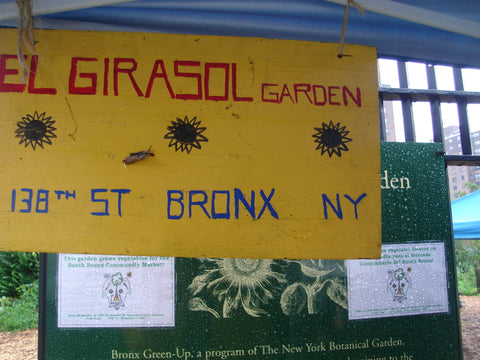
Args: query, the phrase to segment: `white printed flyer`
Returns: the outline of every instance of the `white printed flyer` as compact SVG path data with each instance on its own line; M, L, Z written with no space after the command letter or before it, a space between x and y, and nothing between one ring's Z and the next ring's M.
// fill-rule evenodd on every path
M58 267L58 328L145 327L165 327L174 326L175 314L175 302L174 261L173 257L63 254L59 254Z
M382 255L380 259L366 260L347 260L348 279L349 319L352 320L426 314L448 312L448 301L445 253L444 243L436 242L422 243L387 245L382 245Z

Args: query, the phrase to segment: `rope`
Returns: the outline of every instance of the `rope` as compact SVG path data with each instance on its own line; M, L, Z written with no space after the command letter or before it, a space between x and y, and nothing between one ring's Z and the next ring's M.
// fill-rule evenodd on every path
M22 82L26 81L27 73L27 68L25 62L25 58L23 48L24 46L30 53L35 54L36 52L34 46L35 46L35 42L33 34L33 27L32 0L16 0L17 6L19 10L19 26L17 53L18 59L22 73Z
M344 56L349 56L343 54L347 25L348 21L349 9L351 5L355 7L360 13L363 16L365 12L364 11L354 0L348 0L346 5L345 5L343 21L341 29L341 33L339 49L337 56L338 58L342 58Z

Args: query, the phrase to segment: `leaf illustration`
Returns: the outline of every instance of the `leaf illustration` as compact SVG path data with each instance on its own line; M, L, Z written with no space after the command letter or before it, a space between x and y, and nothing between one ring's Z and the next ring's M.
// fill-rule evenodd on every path
M307 301L307 292L304 284L299 283L295 283L290 285L289 285L281 295L280 304L283 312L287 315L293 315L301 313Z
M348 305L348 297L346 288L343 282L337 281L332 281L326 292L330 299L345 309L347 309Z
M220 314L216 311L208 306L201 298L196 297L191 299L190 300L188 306L189 310L194 311L206 311L210 313L216 317L217 318L221 318Z
M344 271L343 265L343 261L331 260L325 260L318 259L314 260L293 260L300 264L302 272L306 275L313 278L324 277L327 275L343 275Z

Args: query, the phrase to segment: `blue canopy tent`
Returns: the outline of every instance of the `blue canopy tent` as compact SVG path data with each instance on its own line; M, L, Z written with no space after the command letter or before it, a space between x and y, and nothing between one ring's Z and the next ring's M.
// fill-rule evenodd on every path
M396 0L283 0L141 0L137 1L117 0L33 0L33 12L36 17L35 28L51 29L152 32L207 35L218 35L277 38L339 43L346 2L352 5L349 12L345 43L376 46L379 56L415 59L467 66L480 67L480 1L464 0ZM0 27L18 27L18 10L15 0L0 0Z
M454 237L456 239L480 239L480 191L477 191L455 200L451 203L453 223Z

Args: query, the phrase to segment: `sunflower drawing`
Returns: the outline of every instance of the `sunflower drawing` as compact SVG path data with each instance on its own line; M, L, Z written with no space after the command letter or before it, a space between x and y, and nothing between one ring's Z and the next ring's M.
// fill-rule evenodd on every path
M169 147L175 146L175 151L181 150L179 151L190 153L193 148L201 149L201 145L200 142L208 142L208 139L202 134L206 129L206 127L200 127L201 121L198 121L196 117L189 119L186 115L183 120L179 118L171 122L172 125L167 127L169 132L163 137L166 139L170 139Z
M38 144L42 149L44 143L51 145L52 143L51 138L55 138L57 137L54 132L57 129L52 125L56 122L50 117L46 116L45 112L39 114L36 110L33 115L28 114L22 118L22 121L17 122L17 128L15 131L15 137L20 138L19 144L24 143L25 147L31 146L35 150Z
M256 317L270 314L264 308L272 299L278 295L286 282L283 274L274 270L280 265L274 260L262 259L237 259L224 258L220 259L206 259L204 274L196 276L188 288L193 297L190 301L189 308L194 311L206 311L218 318L227 318L232 316L234 312L243 309L248 315ZM221 315L214 309L208 306L206 300L208 294L212 294L222 308Z
M315 150L321 150L321 156L326 152L331 158L334 153L339 157L343 156L342 155L342 151L348 151L349 149L345 144L353 140L347 136L350 132L346 130L346 126L343 126L339 123L334 124L331 120L329 124L323 123L321 128L315 127L316 133L311 136L315 138L314 142L318 144Z

